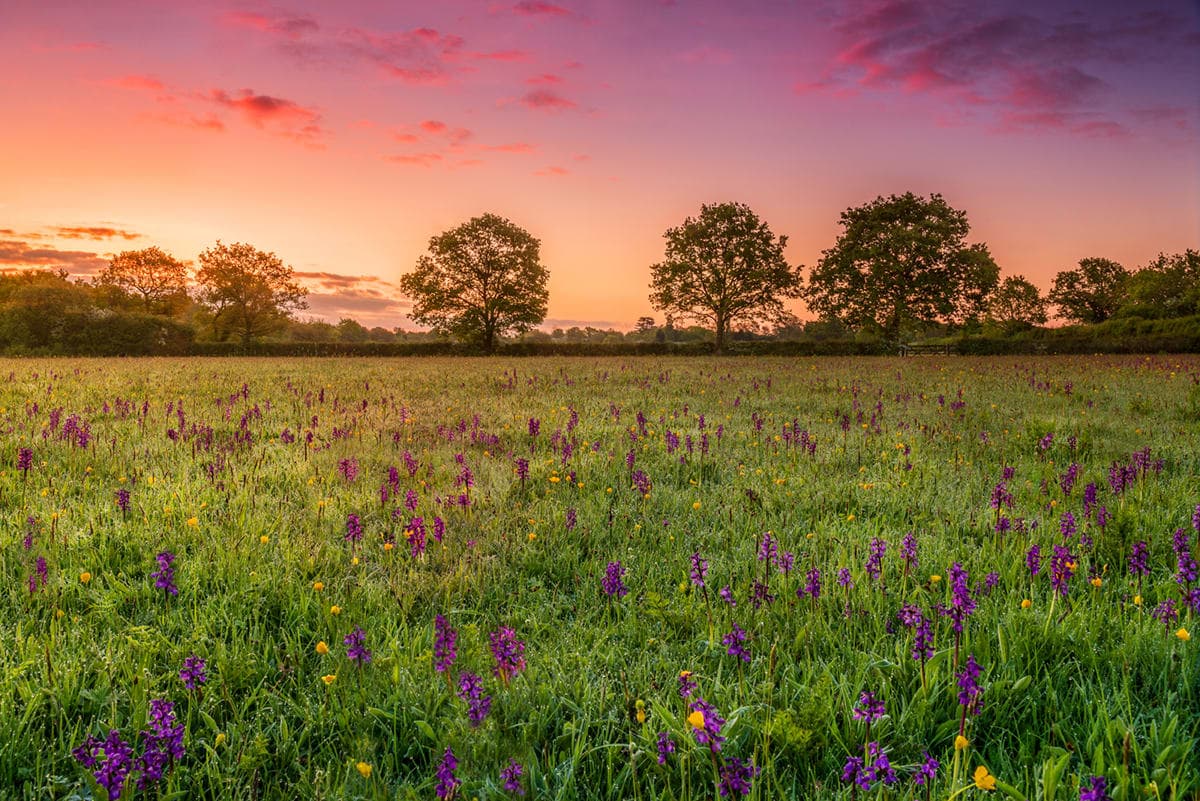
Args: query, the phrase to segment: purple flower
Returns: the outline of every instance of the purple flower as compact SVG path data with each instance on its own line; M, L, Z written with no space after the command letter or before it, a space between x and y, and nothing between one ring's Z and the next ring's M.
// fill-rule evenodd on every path
M571 531L577 526L577 513L575 508L571 507L566 510L565 517L565 527L567 531Z
M365 632L360 626L355 626L351 633L346 636L343 641L347 648L347 658L362 665L369 663L372 657L371 651L365 647Z
M887 546L887 542L881 538L872 538L868 545L868 559L864 565L864 569L871 581L879 580L882 570L882 560L886 552Z
M482 684L481 680L476 674L465 672L459 678L457 694L459 698L466 702L468 706L468 718L472 727L478 727L490 712L491 697L483 694Z
M168 551L164 551L157 554L156 559L158 570L151 573L151 578L155 578L155 588L163 590L166 595L178 595L178 590L174 583L174 572L173 563L176 558L174 554Z
M439 613L435 618L435 640L433 652L435 669L439 672L445 672L449 670L455 661L457 654L456 649L457 631L450 626L448 621Z
M130 505L130 492L126 489L122 488L115 491L116 504L123 515L128 512Z
M1148 576L1150 572L1149 561L1149 550L1146 541L1136 541L1132 547L1129 562L1129 575L1141 577Z
M605 576L602 580L602 588L605 594L611 597L621 598L628 593L628 588L622 583L622 578L626 571L619 561L607 563Z
M455 777L454 772L457 767L458 762L449 746L444 753L435 775L437 782L435 789L437 797L444 800L453 798L457 789L461 785L461 781Z
M41 586L45 587L48 581L48 565L45 557L39 555L35 561L35 571Z
M179 677L186 689L194 690L207 681L206 664L204 659L194 654L186 657L179 672Z
M520 796L525 796L525 791L520 780L523 773L523 768L515 759L510 757L507 766L501 769L500 776L503 783L503 787L506 791L515 793Z
M1081 783L1080 792L1080 801L1111 801L1111 797L1107 794L1107 781L1104 777L1098 776L1091 776L1089 779Z
M777 557L778 547L770 532L764 532L757 554L758 561L764 561L773 566Z
M859 701L852 713L854 719L864 721L868 724L883 717L886 711L884 702L876 697L873 692L865 691L861 693Z
M751 601L754 609L758 609L764 604L770 604L774 602L775 598L770 592L770 588L769 583L767 583L756 580L752 584Z
M352 543L357 543L362 540L363 532L363 528L358 515L354 513L349 513L347 517L345 540Z
M912 532L908 532L902 539L901 543L900 554L905 566L905 571L914 571L918 566L918 545L916 535Z
M540 422L538 419L530 417L528 421L528 432L530 437L537 437L540 431Z
M1069 549L1065 546L1055 544L1051 559L1051 584L1053 588L1061 597L1065 597L1069 589L1069 582L1075 570L1075 560Z
M694 552L691 556L691 569L690 578L693 585L703 589L707 575L708 565L707 561L702 558L699 552Z
M117 801L120 797L127 777L133 768L133 752L131 746L122 739L118 730L112 729L104 741L89 736L86 741L72 752L74 758L86 767L93 770L94 779L107 791L109 801Z
M855 784L864 790L869 790L872 781L873 775L866 767L864 758L859 756L849 756L843 768L842 781Z
M1028 550L1025 561L1030 573L1031 578L1037 576L1040 570L1041 562L1041 552L1040 545L1034 544Z
M644 496L649 494L652 488L652 483L648 476L641 470L635 470L632 474L631 479L634 487L640 495Z
M20 447L18 450L16 469L22 472L24 477L32 467L33 463L33 452L31 448Z
M882 749L877 742L869 742L866 751L868 759L873 760L870 766L875 779L880 780L885 785L893 785L898 781L898 777L887 755Z
M750 794L752 781L759 773L759 769L751 762L746 764L739 758L731 758L719 767L719 792L721 797L744 796Z
M821 572L819 568L812 568L806 572L806 583L802 590L798 589L797 592L799 598L805 593L815 601L819 599L821 592Z
M691 671L681 671L678 677L678 690L681 698L688 699L697 688L697 683L693 680Z
M176 722L173 703L163 699L151 699L150 704L150 729L142 732L143 754L137 762L142 774L138 781L139 789L145 790L163 777L169 764L182 758L186 753L183 745L184 725Z
M718 593L723 600L731 606L736 606L736 602L734 598L733 593L729 585L726 585L720 589Z
M784 551L778 555L777 564L777 568L785 577L791 572L794 566L795 557L793 553L789 551Z
M1197 563L1191 552L1189 536L1184 528L1178 528L1175 533L1173 539L1173 546L1177 559L1176 583L1183 585L1196 581L1198 573Z
M1076 522L1073 514L1069 511L1065 511L1060 518L1060 530L1064 539L1068 539L1074 536L1077 530Z
M854 583L851 576L851 571L847 568L840 568L838 572L837 581L839 585L850 589L854 587Z
M515 461L515 468L517 476L522 485L529 479L529 461L524 458L517 458Z
M658 755L657 760L659 765L665 765L669 754L676 752L676 743L671 739L666 731L658 732L656 744Z
M1158 604L1150 613L1152 618L1160 622L1169 630L1171 626L1178 618L1178 611L1175 599L1167 599Z
M965 707L970 714L978 714L980 710L980 701L982 694L982 689L977 682L982 670L971 653L967 658L963 669L956 674L959 689L958 700L959 704Z
M1006 481L1000 481L993 489L990 501L991 507L999 511L1002 508L1012 508L1014 497L1008 489Z
M488 636L491 651L496 662L492 673L506 684L514 676L526 668L525 661L523 655L525 643L517 638L514 629L502 626L498 631L490 632Z
M702 725L696 726L689 714L689 720L693 726L693 734L697 743L701 745L708 745L711 751L715 753L721 750L721 745L725 739L720 733L721 728L725 722L724 718L720 717L715 707L706 702L703 698L698 697L689 704L690 713L699 713L702 720Z
M736 623L732 623L732 629L722 640L722 644L728 646L727 654L740 658L743 662L748 663L752 660L749 652L743 645L747 638L746 632L739 627Z
M913 776L913 783L919 786L924 786L930 784L935 780L940 763L926 751L924 754L924 761L917 768Z
M353 482L357 477L359 470L359 466L357 460L352 458L344 458L338 462L339 473L346 482Z

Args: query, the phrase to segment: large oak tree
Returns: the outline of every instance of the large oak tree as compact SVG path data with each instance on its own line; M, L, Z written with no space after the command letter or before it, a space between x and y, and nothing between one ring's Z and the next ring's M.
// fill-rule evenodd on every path
M177 312L187 305L187 269L185 264L157 247L133 251L125 251L113 257L109 264L96 276L96 284L102 287L113 287L141 302L144 310L151 314L169 315Z
M248 244L240 243L226 245L219 242L199 255L200 268L195 276L199 285L198 298L214 313L214 328L222 340L232 333L238 335L243 343L284 328L293 312L307 308L306 290L294 282L292 268L286 265L273 253L261 251Z
M702 205L699 217L687 217L682 224L665 231L666 246L664 260L651 266L651 302L654 308L668 314L707 322L715 328L717 351L723 350L728 332L734 323L779 322L787 317L782 298L798 297L800 293L800 269L788 266L783 253L787 240L785 236L776 237L767 225L745 204L729 202Z
M1107 258L1085 258L1080 260L1077 269L1060 272L1056 275L1053 286L1049 294L1049 300L1057 306L1059 316L1070 321L1087 324L1099 323L1113 316L1126 299L1126 284L1131 274L1123 265Z
M505 218L488 213L431 238L428 254L420 257L416 269L400 278L401 290L414 301L409 318L438 332L480 344L488 352L494 350L498 338L506 334L524 332L544 321L548 305L548 270L540 261L540 242L528 232Z
M969 226L965 212L950 207L938 193L927 199L910 193L877 198L868 204L844 211L839 221L844 230L832 248L826 250L811 274L806 292L809 307L824 319L836 319L853 329L876 328L890 338L898 338L903 327L915 324L960 323L983 315L989 296L998 283L999 271L985 244L966 244Z

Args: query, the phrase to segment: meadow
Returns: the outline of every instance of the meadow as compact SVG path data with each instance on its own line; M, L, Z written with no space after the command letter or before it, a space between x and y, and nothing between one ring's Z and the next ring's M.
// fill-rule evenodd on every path
M4 520L0 715L0 798L409 799L1013 798L1090 800L1200 799L1200 636L1196 546L1200 523L1200 357L721 358L4 360L0 365L0 510Z

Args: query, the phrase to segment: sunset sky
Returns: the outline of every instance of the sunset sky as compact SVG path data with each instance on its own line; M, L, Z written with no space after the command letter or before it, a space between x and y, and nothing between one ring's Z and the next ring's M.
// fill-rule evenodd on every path
M220 238L274 251L311 287L310 316L410 328L396 283L424 251L431 236L489 210L509 218L538 237L551 274L549 326L627 326L650 309L648 266L662 257L664 231L707 202L743 201L788 240L790 261L811 267L837 237L839 213L883 194L940 192L973 223L971 241L986 241L1004 274L1023 273L1042 288L1084 256L1105 256L1136 268L1160 252L1200 247L1200 11L1197 2L1003 2L615 0L172 2L0 1L0 268L65 267L81 277L93 273L115 252L158 245L187 261Z

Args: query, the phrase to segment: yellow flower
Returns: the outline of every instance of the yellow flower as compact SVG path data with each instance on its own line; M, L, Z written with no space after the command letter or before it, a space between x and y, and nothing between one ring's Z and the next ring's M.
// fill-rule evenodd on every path
M325 586L323 582L319 581L314 581L312 586L313 590L319 592L324 590Z
M385 542L383 546L385 551L390 551L394 549L394 543L390 542Z
M352 565L358 565L360 561L358 556L354 556L351 561Z
M705 719L703 713L697 710L690 713L687 718L687 722L695 729L703 729L705 726Z
M187 518L186 524L190 527L194 528L198 527L198 518L194 516Z
M265 545L265 544L269 543L270 538L269 537L269 536L264 534L260 536L260 543Z
M644 723L646 719L646 715L644 701L640 699L635 701L636 716L637 722L640 724Z
M1103 583L1100 577L1096 576L1091 579L1090 582L1094 587L1101 587Z
M956 751L963 750L969 746L969 740L961 734L956 736L954 743L954 747Z
M321 677L321 680L328 686L332 684L336 679L336 674L328 674Z
M1175 636L1180 640L1186 642L1190 640L1190 634L1187 629L1181 627L1175 632Z
M991 775L985 766L979 764L974 773L974 784L976 788L986 791L994 791L996 788L996 780L995 776Z
M336 605L332 605L330 608L330 613L333 615L339 615L342 611L340 606Z
M92 578L92 573L85 571L80 574L79 578L82 584L86 584L90 582Z
M1136 606L1141 606L1143 600L1141 595L1135 595L1133 599L1133 604Z
M214 743L214 747L219 747L225 743L226 739L226 734L222 732L217 734Z
M528 540L531 542L536 539L537 535L533 532L529 532L528 535Z
M365 779L369 779L372 773L372 766L366 762L360 761L356 765L356 769Z
M1023 599L1021 602L1021 609L1027 609L1031 607L1032 603L1031 599Z
M316 652L320 655L327 655L329 652L328 644L324 641L319 641L315 647Z
M692 508L695 510L699 510L701 507L701 502L697 501L693 503Z
M934 574L930 576L930 583L933 584L939 583L942 579L941 575Z
M855 520L855 515L853 513L846 515L846 520L847 522L851 522Z

